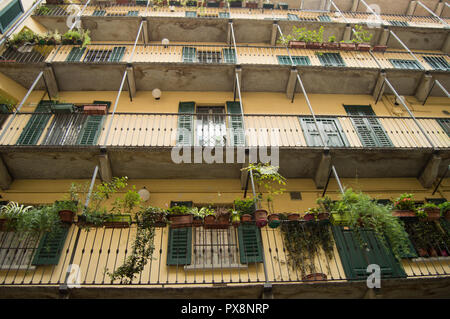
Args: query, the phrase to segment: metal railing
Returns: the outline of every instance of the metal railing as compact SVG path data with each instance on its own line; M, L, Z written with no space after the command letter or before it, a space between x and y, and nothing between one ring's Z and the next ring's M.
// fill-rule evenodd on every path
M312 116L300 115L265 114L243 114L243 124L241 114L218 113L225 110L219 107L216 113L120 113L104 115L102 121L98 123L98 133L90 132L96 136L87 145L143 147L173 147L179 145L204 146L275 146L291 148L320 146L318 128L314 125ZM376 116L352 116L316 115L316 119L320 122L319 131L326 137L325 142L328 147L343 148L432 148L431 142L437 148L450 148L450 137L447 129L449 118L417 118L417 123L410 117ZM0 145L20 145L20 136L25 135L24 130L34 130L27 123L45 118L43 127L36 132L32 143L25 145L48 145L60 146L79 145L79 139L88 115L82 113L62 114L40 113L18 113L10 124L2 134ZM107 131L107 123L111 124ZM418 125L422 125L422 131Z
M153 251L143 269L130 282L122 282L118 279L112 280L109 275L119 268L131 253L137 229L134 223L128 228L112 228L94 227L88 231L79 229L75 223L69 229L57 261L46 265L41 265L33 258L38 250L39 240L24 238L13 232L0 232L0 285L58 285L69 284L82 286L101 285L146 285L159 286L229 284L241 284L271 282L306 282L327 280L332 282L360 279L364 278L352 278L342 261L353 262L339 250L335 229L327 222L283 221L278 228L264 227L258 230L260 241L257 258L254 251L245 248L238 230L232 226L226 229L206 230L203 226L188 228L191 241L174 247L171 256L178 256L177 248L191 255L188 259L168 259L169 249L169 226L155 229L155 234L152 240ZM450 275L449 246L440 246L440 258L403 258L401 264L404 274L389 274L388 278L405 277L412 278L441 277ZM386 249L379 243L369 240L366 251ZM304 238L305 232L314 229L314 238ZM70 266L75 268L74 276L66 277ZM388 264L394 262L385 258L377 262ZM264 254L266 272L263 271L263 263L260 254ZM351 249L357 249L356 244L351 242ZM256 241L249 246L258 246Z
M20 51L11 47L4 50L0 55L0 64L3 63L40 63L45 62L55 48L54 46L46 46L48 45L43 46L33 45Z

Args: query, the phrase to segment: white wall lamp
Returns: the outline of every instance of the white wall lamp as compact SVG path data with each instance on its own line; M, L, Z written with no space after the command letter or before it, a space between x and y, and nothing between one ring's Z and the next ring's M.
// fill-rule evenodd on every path
M161 96L162 93L160 89L156 88L152 91L152 94L155 99L155 100L159 100Z
M165 38L162 39L162 43L164 46L164 48L168 48L169 43L170 43L169 39Z
M146 189L145 185L143 188L138 191L139 196L140 196L142 201L144 202L148 201L150 197L150 192Z

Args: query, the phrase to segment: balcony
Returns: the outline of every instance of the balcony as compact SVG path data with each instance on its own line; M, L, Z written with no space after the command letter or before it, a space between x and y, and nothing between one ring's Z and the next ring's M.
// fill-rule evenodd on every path
M13 178L88 178L97 164L100 148L105 146L115 176L127 176L134 178L240 178L242 163L225 160L226 152L232 151L235 157L241 147L253 149L266 146L278 148L283 175L289 178L314 178L323 155L323 149L318 132L311 117L303 115L260 115L244 114L244 123L239 113L226 113L224 108L216 107L215 113L120 113L104 115L32 113L16 115L0 142L5 164ZM417 121L424 131L410 118L374 116L321 116L318 121L331 155L341 177L354 177L356 173L360 177L418 177L434 152L438 150L441 160L438 171L443 174L447 167L446 163L450 157L450 141L448 129L448 118L418 118ZM219 147L224 153L218 157L216 163L195 163L192 152L189 157L191 163L175 164L170 151L176 146L200 149ZM3 129L10 120L4 115ZM68 162L71 166L70 170L65 169ZM390 166L384 165L388 159Z
M134 41L142 18L148 22L147 32L151 41L161 41L164 37L174 41L207 42L225 42L229 38L228 21L233 20L235 38L238 43L272 43L273 22L277 21L284 35L290 33L293 25L301 24L309 29L318 29L321 24L325 27L325 37L335 35L338 41L343 40L346 25L374 23L374 16L364 10L360 12L350 12L306 11L296 9L282 10L271 10L240 8L218 8L174 7L172 11L169 7L148 8L129 4L125 5L100 6L88 5L81 18L83 27L91 30L91 35L94 41ZM426 12L421 15L408 16L400 14L391 14L379 15L386 26L395 31L406 45L412 49L419 49L441 50L446 40L447 34L445 25L436 18ZM67 5L59 5L42 14L32 16L49 30L67 31ZM376 44L384 29L379 27L370 30L374 35L372 44ZM391 38L387 45L394 49L404 49L395 39ZM445 23L449 23L450 19L444 18Z
M372 263L380 264L384 293L389 293L390 281L394 281L397 289L408 282L394 280L403 279L422 279L420 285L424 285L427 279L439 278L441 284L450 274L449 247L440 246L440 251L448 257L428 257L406 256L399 262L390 255L372 232L364 232L365 249L361 248L352 231L343 227L330 225L328 221L312 222L285 221L277 228L264 227L260 230L253 224L242 225L238 228L230 227L226 229L206 229L202 227L172 228L168 226L155 229L153 252L143 270L130 281L111 280L108 274L119 268L132 250L132 245L137 231L134 223L128 228L92 228L88 231L81 229L75 224L64 230L64 235L50 240L58 244L44 254L44 245L37 245L44 240L18 239L19 234L12 232L0 232L0 289L7 289L14 295L14 288L20 289L22 296L26 296L26 288L33 286L36 294L40 292L39 288L46 287L51 290L45 290L48 295L57 294L57 287L77 285L77 289L72 290L72 297L88 297L95 290L114 287L131 288L178 288L194 289L204 287L235 287L231 292L235 297L240 288L244 288L247 294L255 294L259 291L249 290L249 285L261 285L270 282L275 292L280 295L293 293L294 284L316 283L315 289L328 289L322 296L335 297L329 289L345 289L346 283L353 282L347 296L361 297L366 288L367 264ZM304 244L295 233L296 229L301 232L311 232L312 236ZM150 293L171 295L171 289L157 289ZM114 290L105 289L103 297L114 296ZM208 297L211 292L198 290L198 296ZM177 231L177 245L171 244ZM430 241L430 247L438 247L437 243ZM69 276L69 265L73 265ZM221 291L224 297L227 291ZM142 297L143 290L138 290Z

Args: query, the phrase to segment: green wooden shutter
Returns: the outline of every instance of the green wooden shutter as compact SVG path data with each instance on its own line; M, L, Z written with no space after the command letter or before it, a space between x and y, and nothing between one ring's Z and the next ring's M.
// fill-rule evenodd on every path
M109 62L119 62L122 58L125 52L126 48L124 47L114 47L111 54L109 58Z
M317 55L320 61L323 66L334 66L345 67L345 63L340 54L341 53L321 53Z
M106 15L106 11L104 10L94 10L93 14L91 15L96 16L104 16Z
M17 20L23 12L23 8L20 0L12 0L6 7L0 11L0 32L3 33Z
M331 22L331 18L327 15L320 15L319 17L318 15L318 20L322 22Z
M404 69L409 69L418 70L422 69L421 65L419 65L417 61L413 60L395 59L388 59L395 68Z
M391 251L384 247L382 243L377 239L375 234L371 231L364 230L360 231L361 239L368 245L363 249L354 231L337 226L333 226L333 232L340 257L347 279L352 280L365 280L370 273L367 273L367 266L370 264L376 264L380 266L382 278L390 278L407 277L404 271L393 255Z
M294 21L298 21L300 20L298 16L299 15L293 14L289 14L289 13L287 14L288 20Z
M68 232L69 228L67 227L62 227L56 231L52 233L45 233L42 238L32 261L32 265L54 265L58 264L60 256L62 252Z
M229 126L232 130L231 132L232 136L230 144L232 146L241 146L245 145L245 136L243 122L242 120L240 102L226 102L227 108L227 113L232 114L239 114L235 115L229 116Z
M139 11L128 11L127 16L139 16Z
M178 128L178 132L177 143L179 145L186 145L190 146L193 145L194 132L193 128L194 120L193 115L183 115L183 113L195 113L195 102L180 102L179 105Z
M219 18L230 18L229 12L219 12Z
M355 118L352 117L351 120L364 147L392 147L393 145L377 118L365 118L361 117ZM375 114L370 106L361 105L363 106L344 105L346 112L351 116L375 116Z
M430 56L423 56L423 59L435 70L439 70L448 71L450 70L450 66L447 62L444 57Z
M309 118L299 118L306 142L308 146L322 146L322 144L319 132L318 132L313 119ZM319 121L318 123L319 128L320 130Z
M233 48L227 48L223 49L223 62L226 63L235 63L237 62L235 49Z
M31 116L29 121L27 123L17 141L16 145L35 145L38 141L40 137L52 115L53 114L36 114ZM49 101L41 101L39 105L36 107L35 111L36 113L45 112L50 112L53 102Z
M261 236L259 230L259 229L256 225L248 224L241 224L238 228L238 236L240 256L240 261L242 264L253 263L258 263L263 262L263 252Z
M196 62L196 48L192 47L183 47L182 52L182 56L183 62Z
M195 11L185 11L185 17L197 17L197 12Z
M101 132L104 116L100 115L89 115L87 118L79 135L77 145L95 145Z
M67 57L65 61L68 62L79 62L84 53L84 52L86 48L73 47Z
M443 119L438 119L436 120L449 137L450 137L450 119L448 118L441 118Z
M293 62L293 65L311 65L309 57L305 56L291 56L292 58L292 63L289 56L283 56L279 55L277 56L278 62L279 64L286 65L291 65Z
M392 20L388 20L389 23L394 26L404 26L404 27L408 26L408 23L405 21Z
M169 228L169 237L167 259L167 265L187 265L191 264L192 244L192 230L191 226L186 228Z
M348 143L345 135L341 134L342 130L339 123L337 119L329 118L317 118L317 123L319 128L324 134L327 139L325 142L328 146L341 147L346 146ZM312 118L303 118L299 118L305 137L308 146L322 146L320 135Z

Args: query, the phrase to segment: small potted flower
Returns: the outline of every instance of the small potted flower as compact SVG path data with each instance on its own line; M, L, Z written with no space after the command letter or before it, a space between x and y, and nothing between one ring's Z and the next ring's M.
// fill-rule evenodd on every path
M234 202L234 206L236 211L238 211L241 217L241 222L246 223L250 222L253 220L253 216L255 209L255 203L254 199L236 199Z
M370 51L371 47L370 42L373 36L373 34L369 34L368 30L364 30L362 26L356 25L355 24L355 29L353 41L356 45L358 51Z
M166 227L167 223L167 211L163 209L157 207L147 206L149 207L142 208L139 212L141 216L145 217L145 220L151 221L152 226L154 227L158 227L162 228Z
M136 206L137 208L141 202L141 197L135 189L134 185L131 190L128 190L125 194L123 198L116 198L116 199L111 210L111 214L106 214L104 224L105 228L126 228L130 226L132 221L131 214Z
M194 207L190 209L189 208L189 213L193 215L193 225L194 227L198 227L203 226L203 220L205 216L206 207L203 207L199 209L198 207Z
M328 42L323 43L323 47L324 49L337 50L339 49L339 43L336 42L336 38L334 35L329 37Z
M232 225L236 228L240 225L241 220L241 216L239 212L240 211L235 210L231 210L230 212L231 220Z
M287 218L290 221L296 221L300 219L300 214L298 213L288 213Z
M315 221L317 216L319 212L317 208L309 208L305 215L303 217L304 220L308 222L309 221Z
M258 2L254 0L249 0L251 1L247 1L245 2L245 6L246 8L257 9L258 7Z
M416 209L414 200L413 199L413 194L403 193L405 194L402 194L397 198L393 200L393 209L392 214L393 216L406 218L411 217L416 217L416 212L415 214Z
M438 220L440 217L440 209L436 204L432 203L425 203L424 205L420 206L417 210L417 215L418 217L426 219L427 221L431 221Z
M78 211L78 205L79 201L78 188L73 182L70 187L68 196L65 200L55 201L54 206L58 213L62 222L65 223L72 223L76 214Z

